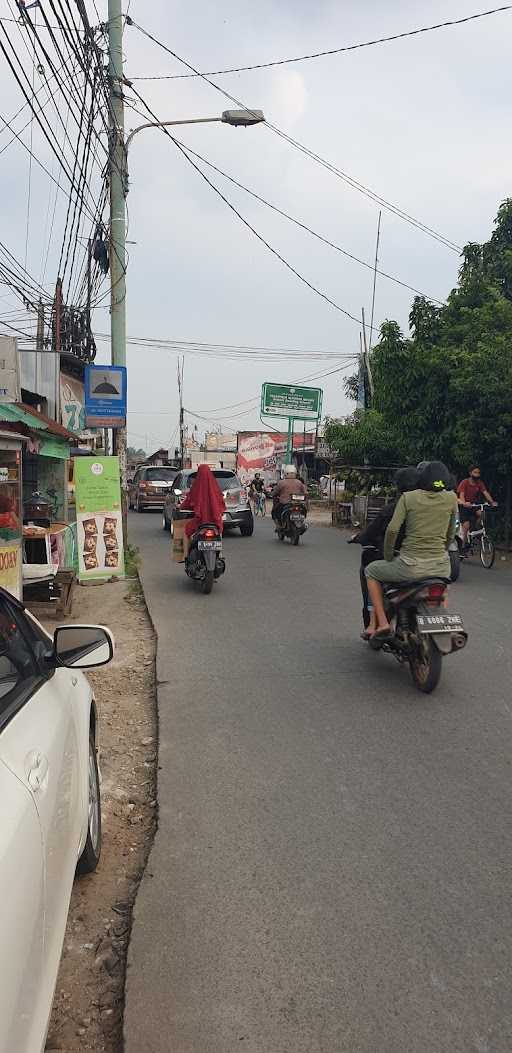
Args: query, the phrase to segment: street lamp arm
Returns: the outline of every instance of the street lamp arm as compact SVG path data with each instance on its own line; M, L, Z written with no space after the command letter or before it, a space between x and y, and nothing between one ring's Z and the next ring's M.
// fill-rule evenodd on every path
M188 125L200 123L213 123L222 122L222 117L213 117L209 118L202 118L179 120L156 122L147 122L137 127L130 132L125 143L125 149L128 150L132 140L136 134L147 128L161 128L171 126Z

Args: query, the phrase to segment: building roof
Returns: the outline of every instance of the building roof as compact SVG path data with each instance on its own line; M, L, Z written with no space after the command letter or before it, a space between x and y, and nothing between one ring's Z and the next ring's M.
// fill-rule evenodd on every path
M76 445L79 438L77 434L67 429L58 422L53 420L42 413L23 403L17 403L16 405L25 412L29 413L40 424L35 424L36 427L41 427L41 424L46 424L49 432L54 435L64 439Z
M15 422L33 430L42 431L68 442L76 446L78 442L78 436L65 428L60 424L25 403L19 402L0 404L0 421L9 422Z

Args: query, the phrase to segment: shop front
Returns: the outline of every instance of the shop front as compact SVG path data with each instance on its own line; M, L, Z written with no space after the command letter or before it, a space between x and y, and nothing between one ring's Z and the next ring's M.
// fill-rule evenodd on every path
M0 586L18 598L22 599L22 449L23 439L21 435L15 435L9 432L0 431Z
M17 507L20 526L20 545L23 538L23 557L19 572L22 576L25 598L30 598L36 589L38 596L49 595L52 599L58 592L56 583L63 572L74 572L76 561L76 527L68 522L68 479L71 449L77 442L77 436L33 408L22 403L0 404L0 426L8 434L17 430L23 437L23 448L19 452L19 470L17 480L19 490Z

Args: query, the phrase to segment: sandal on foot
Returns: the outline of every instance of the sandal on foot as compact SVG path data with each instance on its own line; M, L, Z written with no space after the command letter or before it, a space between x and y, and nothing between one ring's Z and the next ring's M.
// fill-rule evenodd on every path
M373 634L370 640L370 645L373 649L378 650L393 637L394 634L391 628L376 630Z

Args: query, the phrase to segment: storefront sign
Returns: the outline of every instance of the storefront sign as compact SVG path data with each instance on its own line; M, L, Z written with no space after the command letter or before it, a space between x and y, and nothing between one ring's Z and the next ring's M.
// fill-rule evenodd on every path
M21 543L15 543L10 545L4 545L0 544L0 586L8 591L17 598L21 599Z
M321 417L322 403L322 390L317 388L303 387L295 385L286 385L271 383L265 383L262 388L261 409L262 414L292 419L311 420L317 420Z
M82 457L74 460L79 576L79 580L102 579L124 575L124 561L119 464L118 457Z
M108 427L115 428L124 426L126 422L127 404L127 372L125 367L115 366L87 365L84 370L86 427Z
M84 432L86 425L85 407L84 384L77 378L71 377L61 373L60 382L61 423L69 431L80 434Z
M21 401L19 361L16 338L8 336L0 336L0 403L8 403Z

